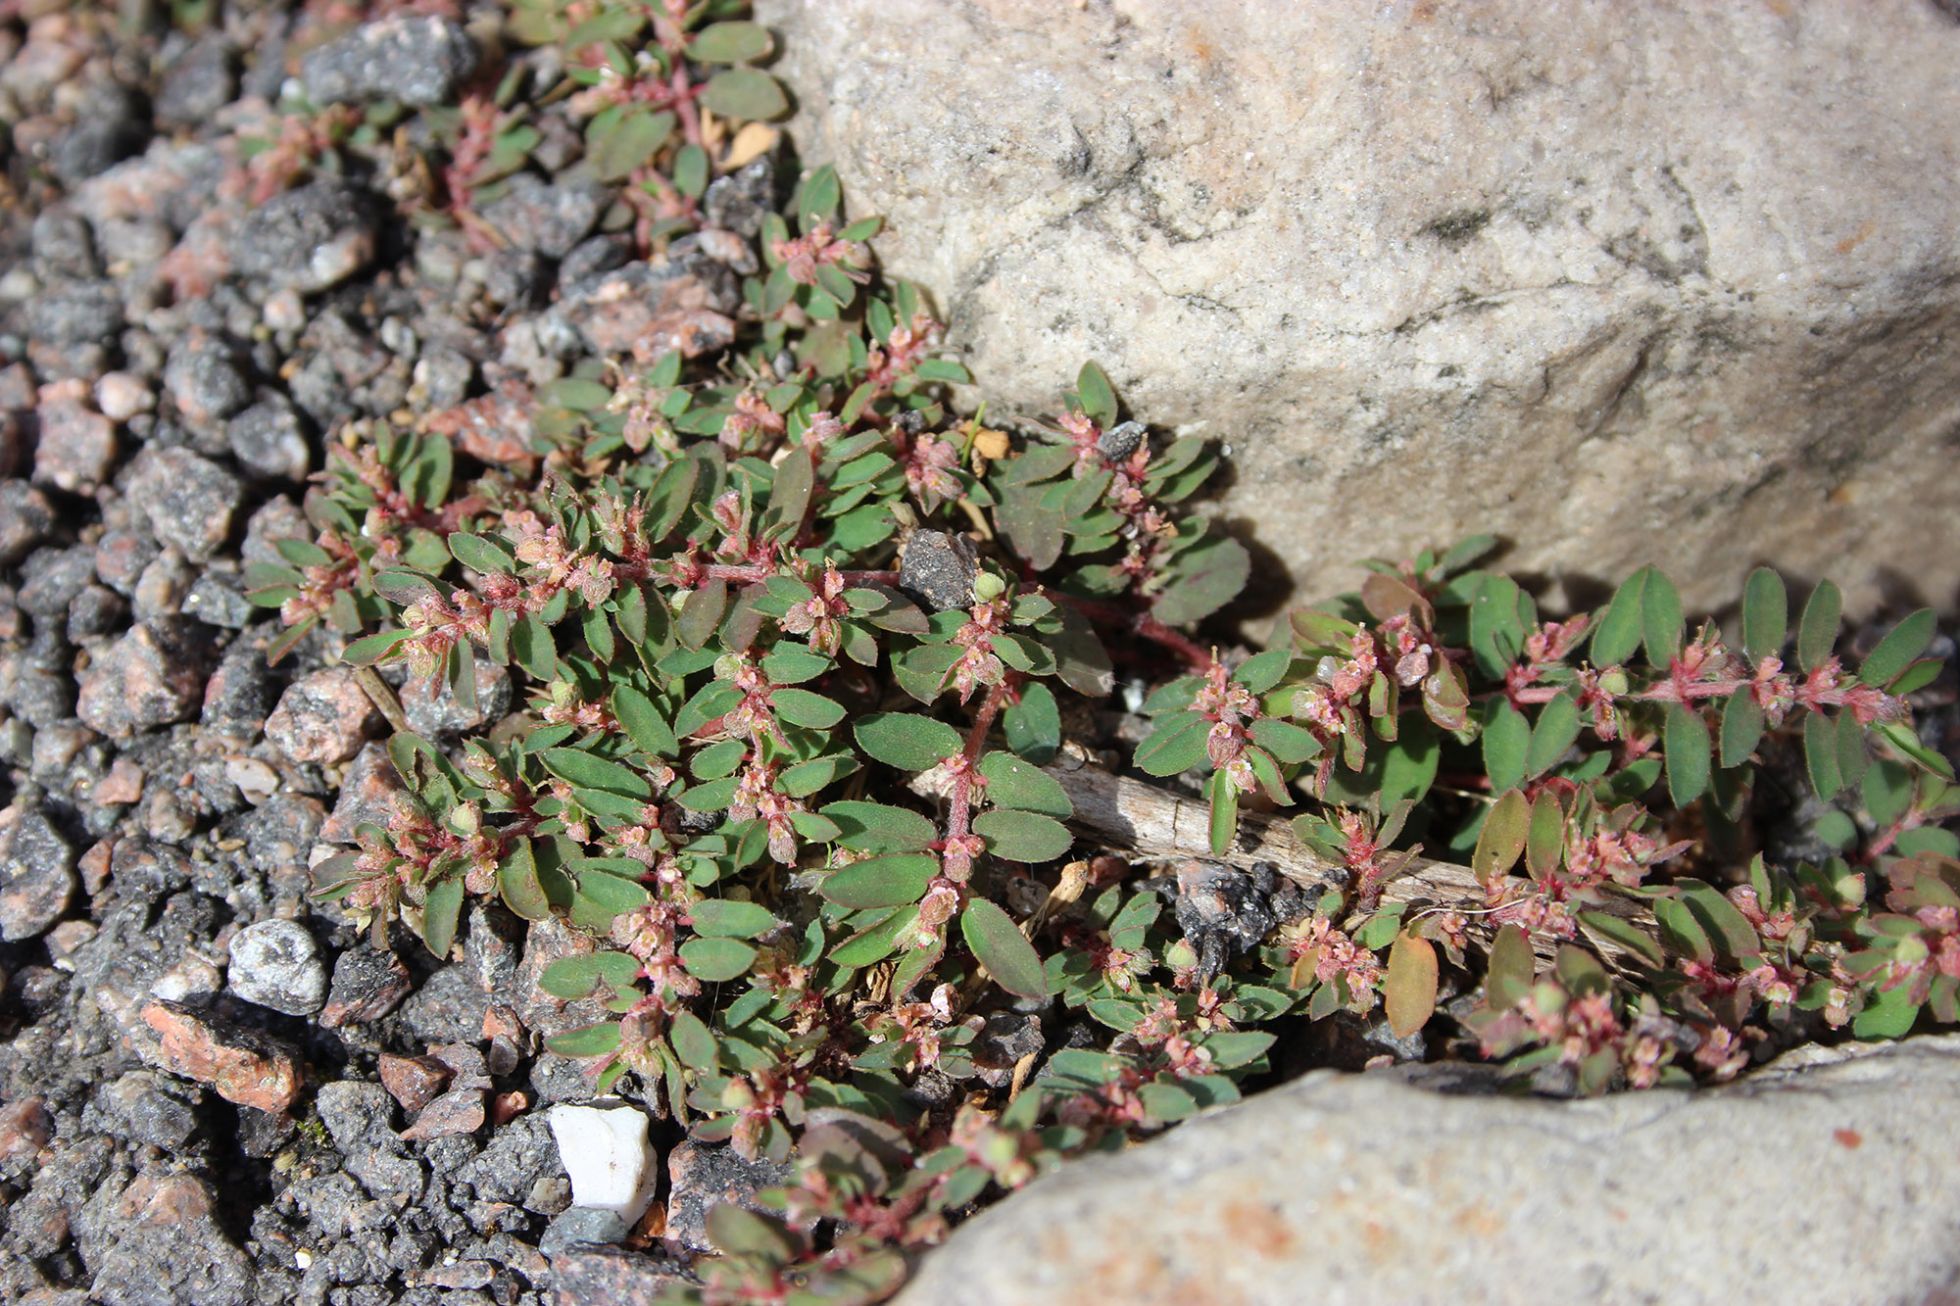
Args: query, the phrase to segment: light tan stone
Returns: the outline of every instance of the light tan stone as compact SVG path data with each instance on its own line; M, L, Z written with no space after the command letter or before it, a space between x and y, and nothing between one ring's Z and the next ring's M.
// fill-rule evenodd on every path
M1054 1306L1092 1300L1139 1306L1318 1306L1323 1303L1563 1303L1920 1302L1947 1300L1960 1273L1950 1216L1960 1198L1960 1142L1949 1122L1960 1084L1960 1035L1869 1048L1800 1049L1733 1086L1699 1092L1654 1091L1572 1102L1442 1093L1400 1070L1355 1076L1320 1071L1240 1105L1202 1116L1149 1144L1067 1165L971 1221L923 1262L898 1306ZM1432 1067L1428 1077L1477 1081L1478 1067Z
M1492 530L1515 540L1514 568L1612 578L1649 559L1675 572L1691 605L1732 600L1751 564L1773 560L1795 577L1834 574L1857 608L1894 593L1950 605L1960 584L1960 484L1947 472L1960 434L1960 101L1960 27L1929 0L1785 0L1779 3L1186 3L1182 0L974 0L960 5L762 0L801 112L790 126L807 162L836 162L853 212L888 216L877 249L887 268L932 290L995 413L1050 414L1082 361L1100 360L1140 419L1213 435L1231 445L1236 483L1224 508L1314 594L1356 581L1350 562Z

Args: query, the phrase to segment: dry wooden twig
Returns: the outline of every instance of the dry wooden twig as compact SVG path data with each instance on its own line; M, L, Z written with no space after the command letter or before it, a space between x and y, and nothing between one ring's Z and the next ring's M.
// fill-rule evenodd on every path
M1070 748L1044 770L1063 786L1075 808L1071 825L1110 849L1142 860L1211 859L1207 803L1100 767L1080 749ZM1464 914L1467 929L1474 937L1487 938L1494 930L1487 920L1484 889L1468 866L1416 856L1408 861L1399 875L1382 886L1386 903L1407 903L1413 909L1453 910ZM1288 820L1254 812L1241 812L1230 858L1236 862L1268 862L1280 873L1310 888L1345 884L1345 868L1315 853L1295 838ZM1623 965L1630 953L1615 941L1588 929L1587 937L1610 964ZM1632 903L1617 902L1604 909L1651 930L1652 916Z

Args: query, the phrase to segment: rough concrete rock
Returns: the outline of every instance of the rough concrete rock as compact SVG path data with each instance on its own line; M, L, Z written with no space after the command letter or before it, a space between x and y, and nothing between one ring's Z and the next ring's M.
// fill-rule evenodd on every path
M880 263L933 291L994 411L1052 415L1082 361L1100 361L1137 417L1218 437L1232 446L1235 485L1225 502L1311 591L1358 579L1348 564L1491 529L1515 539L1511 565L1563 574L1616 575L1647 559L1675 567L1690 603L1730 601L1757 560L1846 582L1852 604L1868 606L1902 565L1925 600L1949 602L1960 579L1960 484L1942 475L1960 418L1960 355L1945 345L1960 322L1960 133L1960 27L1925 1L1711 5L1193 5L1174 0L981 0L956 6L762 0L757 16L781 34L783 75L805 111L790 126L807 163L835 162L854 212L886 215Z
M962 1227L942 1249L929 1255L899 1303L958 1306L1111 1300L1134 1303L1495 1302L1925 1301L1939 1299L1960 1272L1947 1214L1960 1199L1960 1169L1940 1127L1960 1089L1960 1036L1939 1036L1893 1045L1800 1050L1731 1087L1694 1093L1652 1091L1567 1103L1462 1092L1489 1080L1485 1067L1433 1068L1454 1093L1421 1085L1422 1069L1353 1076L1324 1071L1184 1125L1159 1141L1067 1166Z

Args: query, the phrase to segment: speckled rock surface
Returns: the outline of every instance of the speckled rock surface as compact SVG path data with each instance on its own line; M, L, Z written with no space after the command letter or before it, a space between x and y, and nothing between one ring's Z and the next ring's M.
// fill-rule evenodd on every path
M1896 591L1882 569L1910 570L1923 600L1950 603L1960 579L1960 488L1941 475L1960 429L1960 318L1959 24L1928 0L1758 5L1361 4L1198 6L1175 0L980 0L956 6L763 0L802 112L792 126L807 162L835 161L854 212L887 215L877 252L888 269L929 286L996 413L1052 414L1082 361L1100 360L1139 419L1216 436L1232 446L1237 482L1225 505L1311 593L1359 579L1349 563L1494 529L1516 540L1515 567L1610 577L1651 559L1672 567L1691 603L1727 601L1756 561L1845 581L1854 608Z
M905 1306L1033 1306L1095 1299L1145 1305L1365 1303L1929 1302L1949 1300L1960 1278L1951 1214L1960 1200L1960 1138L1941 1124L1960 1092L1960 1037L1942 1036L1895 1045L1793 1052L1733 1087L1692 1094L1656 1091L1565 1102L1442 1093L1395 1071L1358 1076L1321 1071L1120 1154L1073 1163L974 1220L928 1258L899 1300ZM1487 1072L1461 1065L1431 1079L1461 1089L1488 1082Z

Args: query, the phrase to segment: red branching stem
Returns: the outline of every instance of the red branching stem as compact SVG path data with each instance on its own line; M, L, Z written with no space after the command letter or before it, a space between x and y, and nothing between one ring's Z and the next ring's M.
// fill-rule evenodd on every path
M1017 687L1021 678L1018 673L1008 676L988 690L967 733L960 758L964 765L957 768L950 791L947 824L947 841L965 836L970 832L971 804L974 776L973 765L978 761L993 723Z
M1137 634L1174 652L1193 669L1203 669L1212 661L1210 652L1195 641L1146 613L1135 618L1132 628Z

